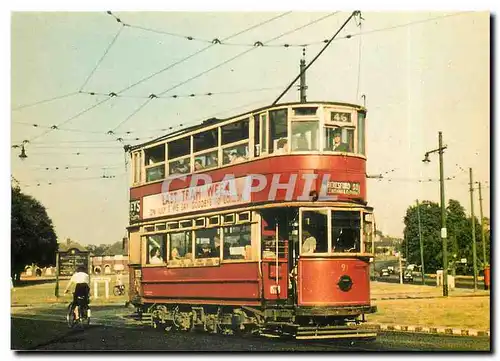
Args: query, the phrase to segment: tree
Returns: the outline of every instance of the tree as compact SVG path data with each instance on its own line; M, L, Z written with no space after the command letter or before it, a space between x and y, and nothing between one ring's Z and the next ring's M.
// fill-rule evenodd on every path
M57 238L53 226L52 221L48 216L45 208L39 201L32 197L22 193L19 187L11 185L11 275L14 281L19 281L21 273L27 264L36 264L41 267L47 266L55 264L55 256L57 249Z
M438 269L442 269L442 247L440 235L441 223L441 212L440 207L437 203L429 201L422 201L419 206L421 223L421 229L424 252L424 262L426 271L434 272ZM416 205L412 205L407 210L404 220L405 225L404 234L404 238L402 244L402 250L408 249L408 254L405 255L408 264L413 263L420 264L420 246L418 220L418 210Z
M456 271L465 274L473 274L472 227L471 217L467 218L464 207L457 201L450 198L446 212L448 266L452 273ZM440 234L441 224L441 213L440 206L436 203L424 200L420 205L420 211L422 238L424 247L424 261L426 270L432 272L443 268L442 249L442 242ZM420 246L418 228L418 220L417 205L412 205L407 210L404 220L405 224L403 250L408 249L407 259L409 263L420 263ZM483 265L481 261L482 257L481 229L478 221L475 217L476 236L477 264L480 269ZM487 260L489 257L489 232L486 232L486 244ZM468 264L461 264L460 259L466 259Z

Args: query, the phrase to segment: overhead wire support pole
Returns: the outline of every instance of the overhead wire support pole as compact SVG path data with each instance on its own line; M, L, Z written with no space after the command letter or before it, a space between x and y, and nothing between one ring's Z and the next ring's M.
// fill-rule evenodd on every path
M477 289L477 257L476 248L475 225L475 219L474 210L473 193L474 189L473 188L473 179L472 168L469 168L470 184L470 189L471 211L472 234L472 243L473 259L473 263L474 291L478 290Z
M311 61L308 65L306 65L290 84L278 97L272 104L273 106L277 104L277 103L290 89L295 83L302 75L302 73L306 72L309 67L316 61L336 37L353 17L361 14L361 12L359 11L354 11L343 24L323 48Z
M481 229L481 234L483 253L483 270L489 263L486 257L486 251L485 234L484 230L483 213L482 201L481 182L478 182L479 190L479 194L480 214L481 219L480 223Z
M422 284L425 285L425 277L424 256L424 252L422 234L421 228L420 207L419 201L417 198L416 202L417 206L418 226L419 237L420 249L421 262L422 276Z

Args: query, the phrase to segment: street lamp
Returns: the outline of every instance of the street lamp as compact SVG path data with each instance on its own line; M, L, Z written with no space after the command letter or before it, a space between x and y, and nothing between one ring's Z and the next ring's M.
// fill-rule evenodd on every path
M443 155L444 151L447 147L442 145L442 132L439 132L439 148L426 152L423 161L425 163L430 163L429 154L437 152L439 153L440 184L441 210L441 235L443 251L443 296L448 296L448 273L447 250L447 238L446 219L444 187Z

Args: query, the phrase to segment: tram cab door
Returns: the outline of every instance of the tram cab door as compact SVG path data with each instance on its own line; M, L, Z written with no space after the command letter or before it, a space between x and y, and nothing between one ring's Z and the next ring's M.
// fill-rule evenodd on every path
M289 282L289 241L282 236L277 222L262 217L261 234L262 263L263 291L263 296L266 301L279 300L287 300L289 294L288 290Z

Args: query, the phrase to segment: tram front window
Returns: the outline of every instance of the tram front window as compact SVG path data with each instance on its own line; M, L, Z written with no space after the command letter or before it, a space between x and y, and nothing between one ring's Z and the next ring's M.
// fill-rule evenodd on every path
M332 252L360 252L360 212L356 211L332 211L332 244L331 246Z
M328 214L328 210L317 210L313 211L302 211L302 237L301 254L324 253L328 251L328 239L327 230L328 226L327 222Z

